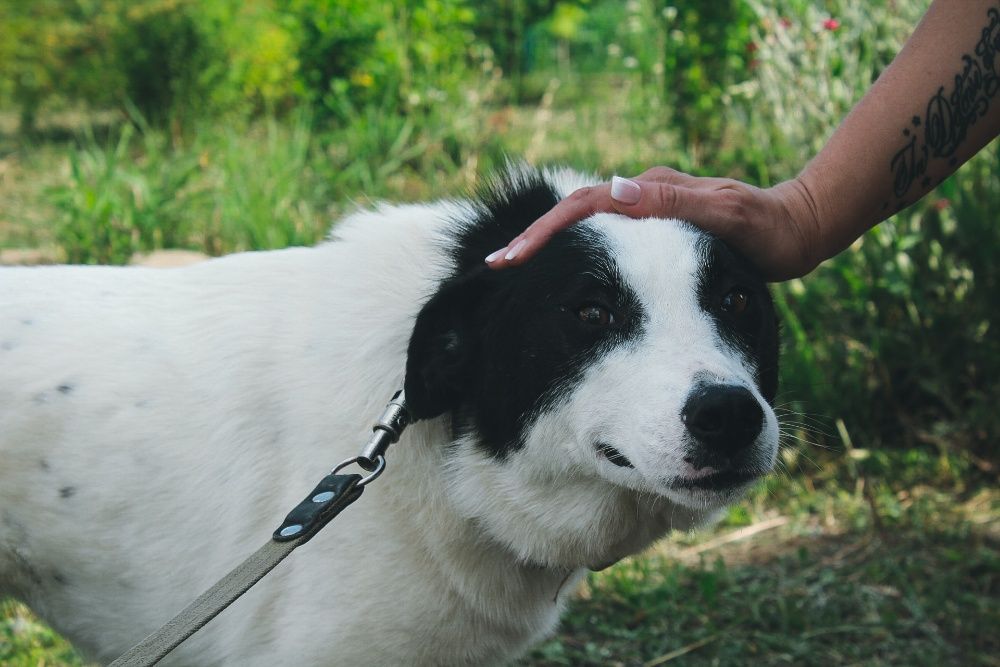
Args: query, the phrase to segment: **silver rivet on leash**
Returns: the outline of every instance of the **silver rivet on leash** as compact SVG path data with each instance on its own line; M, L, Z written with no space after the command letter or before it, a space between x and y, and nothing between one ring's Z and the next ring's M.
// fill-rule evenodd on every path
M323 503L328 501L334 497L335 493L331 491L327 491L315 495L311 500L315 503Z
M284 528L280 531L280 535L284 537L288 537L297 534L303 530L303 526L299 524L294 524Z

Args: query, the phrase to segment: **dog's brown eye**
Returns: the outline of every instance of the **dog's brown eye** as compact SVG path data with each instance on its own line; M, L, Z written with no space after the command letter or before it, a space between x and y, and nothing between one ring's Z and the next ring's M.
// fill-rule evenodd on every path
M606 326L615 322L614 316L607 308L594 304L587 304L577 309L577 314L580 320L588 324L599 326Z
M736 315L743 313L746 309L749 303L749 297L745 291L741 288L734 288L723 297L721 302L720 307L723 312Z

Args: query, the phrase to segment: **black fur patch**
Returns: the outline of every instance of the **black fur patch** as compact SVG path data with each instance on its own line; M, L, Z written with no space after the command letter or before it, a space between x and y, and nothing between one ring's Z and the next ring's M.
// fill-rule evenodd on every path
M702 247L705 259L699 278L698 293L699 304L713 318L716 328L724 342L744 353L748 361L755 364L755 378L762 395L769 403L773 403L778 388L778 324L771 296L766 285L750 262L721 241L707 236ZM739 314L725 313L721 307L722 299L735 288L740 288L750 297L745 311Z
M530 263L496 272L485 267L484 257L507 243L558 202L557 194L537 171L502 175L478 191L476 218L463 222L453 252L456 269L419 313L409 346L405 387L409 409L418 420L451 411L458 432L474 430L489 453L501 459L522 446L525 428L535 415L581 378L584 369L608 350L641 336L644 315L639 299L623 281L599 234L590 228L572 227L555 235ZM614 313L615 322L606 326L587 324L578 317L579 308L589 304L599 305Z

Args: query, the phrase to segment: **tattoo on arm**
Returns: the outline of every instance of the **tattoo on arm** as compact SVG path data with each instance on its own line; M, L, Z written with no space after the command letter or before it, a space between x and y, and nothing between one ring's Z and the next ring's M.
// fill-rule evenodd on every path
M987 22L975 46L974 55L963 54L963 69L954 76L954 83L949 93L941 86L928 103L924 117L913 116L909 126L901 131L907 142L892 158L890 163L897 212L910 204L905 198L914 183L919 179L922 188L930 186L933 179L927 168L932 159L946 159L949 171L957 164L956 152L965 139L969 128L987 113L1000 88L1000 6L987 10ZM884 210L890 205L887 200L883 205Z

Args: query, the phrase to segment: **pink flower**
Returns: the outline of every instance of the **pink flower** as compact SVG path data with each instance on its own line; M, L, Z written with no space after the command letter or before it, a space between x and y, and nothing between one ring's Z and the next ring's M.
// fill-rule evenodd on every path
M781 27L786 29L791 28L792 24L791 20L786 17L782 17L780 20L780 25Z
M829 18L823 21L823 28L829 31L834 31L838 29L841 24L837 19L833 18Z

